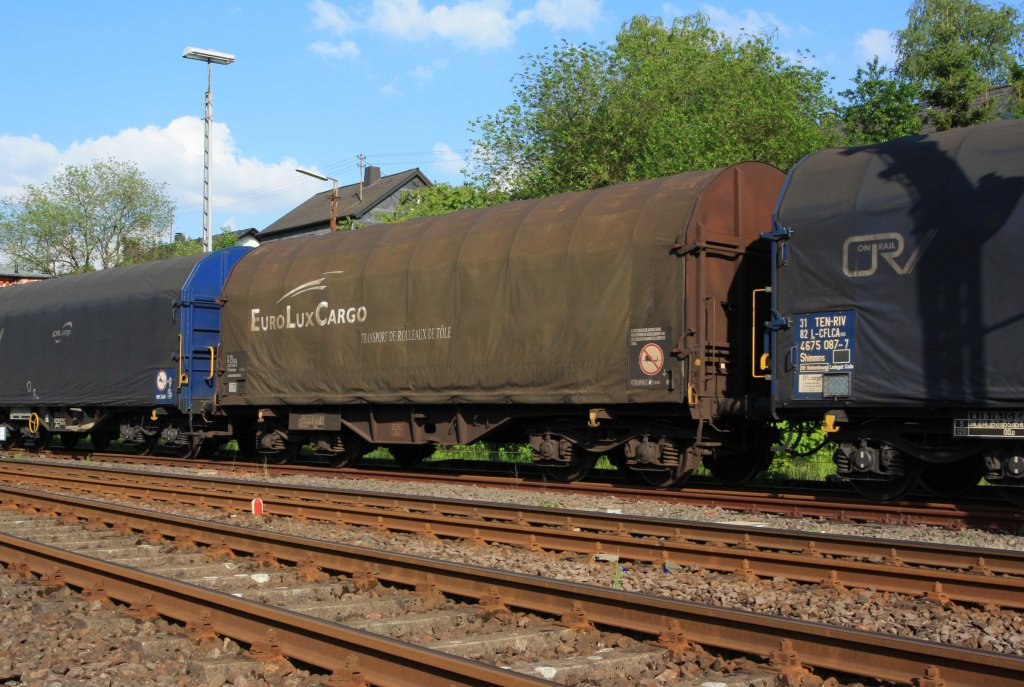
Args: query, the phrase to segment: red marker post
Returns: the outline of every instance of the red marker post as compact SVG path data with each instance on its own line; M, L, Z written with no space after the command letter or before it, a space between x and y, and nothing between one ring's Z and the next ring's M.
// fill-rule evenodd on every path
M251 505L252 515L263 515L264 511L263 503L262 499L257 497L252 500Z

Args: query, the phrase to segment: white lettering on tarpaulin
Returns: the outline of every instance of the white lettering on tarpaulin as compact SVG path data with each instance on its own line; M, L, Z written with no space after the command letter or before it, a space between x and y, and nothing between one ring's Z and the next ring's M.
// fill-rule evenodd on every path
M447 325L437 326L437 327L366 332L360 334L361 343L368 344L402 343L424 341L444 340L452 338L452 327Z
M853 236L846 239L843 244L843 271L846 276L852 278L868 277L877 273L879 256L888 263L897 275L909 275L939 230L933 228L925 235L916 248L901 265L897 260L904 252L905 244L903 235L893 232ZM867 267L862 267L862 256L866 256L870 259Z
M258 307L251 309L251 331L255 332L290 329L299 329L317 326L322 327L344 324L362 323L366 321L368 314L366 306L335 308L331 307L329 303L325 301L318 304L315 309L307 311L293 311L290 305L286 307L284 313L263 315Z
M70 337L72 333L73 323L70 321L63 323L60 328L53 330L52 335L54 342L59 344L64 339Z
M252 308L250 314L250 331L259 332L331 326L366 322L369 313L365 306L354 306L336 307L326 300L318 302L312 309L303 309L293 308L291 304L285 305L284 312L265 313L259 308ZM344 274L343 270L324 272L319 279L304 283L290 290L277 300L277 305L285 300L309 292L326 290L327 275Z

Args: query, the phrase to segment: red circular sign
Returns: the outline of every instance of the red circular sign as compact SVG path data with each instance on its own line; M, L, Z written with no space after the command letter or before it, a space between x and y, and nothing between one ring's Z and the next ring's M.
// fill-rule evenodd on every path
M641 350L639 357L639 363L641 371L648 376L654 376L662 371L664 364L664 355L661 347L655 343L647 343Z

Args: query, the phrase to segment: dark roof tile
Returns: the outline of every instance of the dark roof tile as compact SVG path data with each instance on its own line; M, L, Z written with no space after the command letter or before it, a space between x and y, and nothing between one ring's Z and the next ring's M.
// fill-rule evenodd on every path
M347 218L358 220L372 210L384 200L395 193L406 184L418 176L427 187L432 184L417 167L403 172L381 177L372 184L363 186L362 201L359 197L359 183L338 187L338 197L336 215L339 222ZM331 190L327 190L311 197L259 232L259 239L273 238L286 233L293 233L304 228L312 228L329 224L331 209Z

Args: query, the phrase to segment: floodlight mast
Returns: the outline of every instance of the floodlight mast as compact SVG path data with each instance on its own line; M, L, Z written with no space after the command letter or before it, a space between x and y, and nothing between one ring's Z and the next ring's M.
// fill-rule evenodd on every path
M204 133L204 198L203 202L204 214L203 239L203 251L212 252L211 207L211 180L210 175L212 151L212 142L211 138L212 116L211 64L215 63L222 65L228 65L235 61L235 56L231 54L199 48L187 47L183 53L183 58L207 62L207 71L208 81L205 100Z
M303 168L297 168L296 172L324 181L332 181L331 209L330 232L336 231L336 227L338 190L338 180Z

